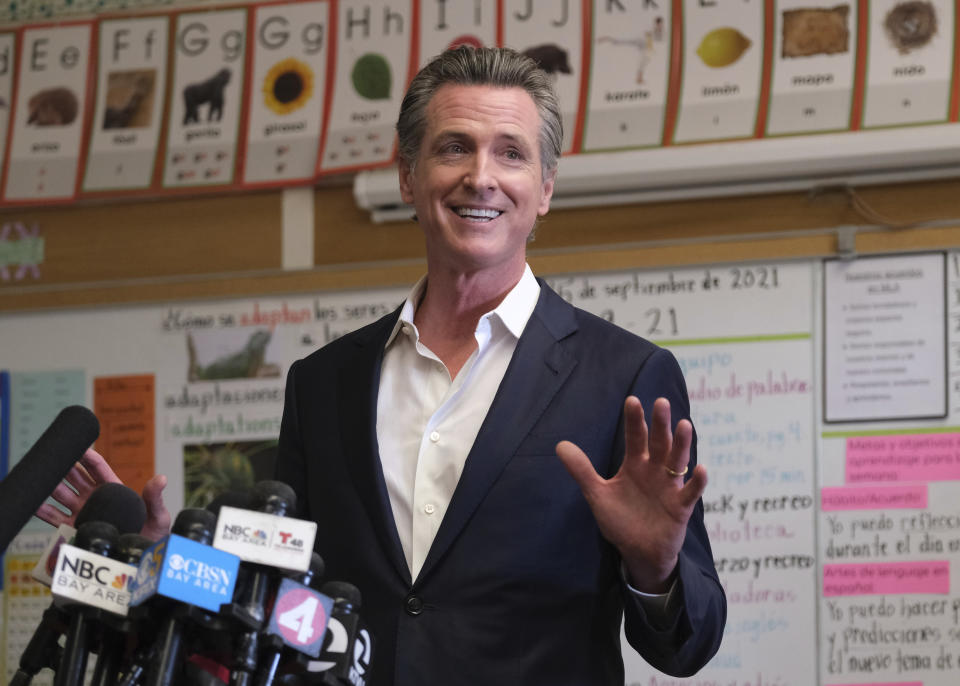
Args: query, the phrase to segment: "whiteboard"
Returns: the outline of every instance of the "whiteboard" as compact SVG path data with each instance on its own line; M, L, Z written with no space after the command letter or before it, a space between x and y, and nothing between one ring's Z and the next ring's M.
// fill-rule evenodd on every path
M676 679L655 672L627 648L624 654L628 686L796 686L895 683L953 686L960 663L960 593L954 594L958 576L952 562L960 559L960 500L952 462L960 466L960 280L957 253L946 258L948 411L946 419L823 424L823 264L817 260L547 276L547 282L567 300L674 351L687 380L701 459L711 478L705 497L706 523L730 607L721 652L696 678ZM108 377L153 376L154 469L169 476L166 501L172 511L210 485L184 487L191 467L227 448L254 462L276 437L282 410L284 378L290 364L325 343L394 309L407 293L401 288L0 315L0 368L11 372L12 387L30 380L92 407L94 383ZM878 452L898 452L918 464L938 460L916 478L907 470L891 483L850 483L850 464ZM254 339L261 332L255 365L238 353ZM34 432L49 423L50 416L34 418ZM16 417L16 389L10 403Z

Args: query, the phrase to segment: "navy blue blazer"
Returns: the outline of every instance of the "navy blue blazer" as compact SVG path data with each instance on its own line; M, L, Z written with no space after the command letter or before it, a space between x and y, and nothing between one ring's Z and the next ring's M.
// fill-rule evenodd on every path
M332 343L290 367L279 445L278 476L297 490L302 516L318 521L316 548L326 562L326 578L350 581L363 593L362 614L377 638L370 682L374 686L524 685L623 686L624 676L619 630L625 612L627 640L651 665L671 675L692 675L716 653L723 631L727 605L715 569L699 503L690 521L677 570L684 604L676 625L661 631L651 625L622 582L618 552L602 538L578 486L555 455L555 444L564 439L578 443L604 477L614 474L624 454L622 406L629 393L639 396L648 417L657 396L670 399L674 422L690 415L685 383L673 355L651 343L570 305L541 282L541 295L467 459L460 480L418 578L411 580L396 530L379 460L375 420L380 368L385 343L400 310Z

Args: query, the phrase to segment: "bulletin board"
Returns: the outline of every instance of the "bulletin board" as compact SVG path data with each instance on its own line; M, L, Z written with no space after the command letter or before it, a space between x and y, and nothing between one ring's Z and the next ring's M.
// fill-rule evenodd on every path
M884 684L954 685L960 656L960 509L960 253L931 252L837 262L810 260L708 265L688 268L546 275L547 282L567 300L672 350L687 380L701 461L711 478L703 503L716 564L728 597L729 616L721 650L711 664L690 680L657 674L627 648L624 655L629 686L818 686ZM166 499L171 510L203 503L216 488L239 486L270 474L282 410L285 375L291 363L328 342L393 310L407 294L404 288L379 289L0 315L0 368L9 376L10 462L15 463L62 404L82 403L94 408L104 428L97 445L134 484L159 471L169 477ZM5 571L6 677L47 601L34 595L7 560ZM12 548L17 564L29 558L42 529L33 523ZM840 394L841 421L825 421L826 386ZM839 353L842 357L825 378L825 358ZM914 389L917 399L897 403L901 388ZM852 308L833 315L828 319L829 303ZM933 411L910 413L923 400ZM862 348L845 354L852 340ZM940 302L930 316L927 301Z
M134 197L152 197L308 185L327 177L390 164L396 153L394 126L404 92L419 67L445 49L463 45L512 47L538 62L557 91L564 132L564 155L639 150L650 167L671 163L671 147L739 141L746 161L765 164L773 137L794 136L825 161L840 157L861 169L882 153L897 152L897 136L907 129L921 139L933 165L957 133L960 105L955 3L948 0L636 0L505 0L452 3L429 0L268 0L201 8L157 7L149 13L91 16L0 29L0 208ZM723 157L723 148L703 147L704 156Z

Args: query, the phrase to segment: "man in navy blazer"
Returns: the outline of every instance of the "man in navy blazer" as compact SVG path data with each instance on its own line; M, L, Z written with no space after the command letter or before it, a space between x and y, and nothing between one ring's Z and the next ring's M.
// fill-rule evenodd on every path
M671 353L568 304L528 271L525 248L536 221L549 207L561 144L560 112L549 79L534 63L510 50L462 48L442 54L418 74L405 97L398 123L401 191L414 207L426 241L428 271L401 309L294 364L288 377L277 477L295 486L305 516L319 523L316 547L326 561L327 577L349 580L363 592L362 613L377 638L369 684L407 686L535 684L582 686L625 683L619 636L623 616L629 642L653 666L672 675L692 675L715 654L721 638L727 609L703 523L704 466L696 466L695 441L683 377Z
M621 686L625 680L618 632L623 617L629 642L653 666L671 675L692 675L717 652L727 609L703 522L704 466L698 465L684 379L671 353L566 303L526 267L526 244L538 219L549 207L562 139L559 107L548 76L530 60L511 50L460 48L443 54L418 73L405 97L398 122L401 191L414 207L426 240L427 273L398 312L334 342L290 367L279 446L278 477L295 487L303 514L319 523L316 548L326 562L326 577L353 582L363 593L362 615L375 633L376 647L366 683L372 686L565 686ZM37 514L56 526L72 519L96 484L118 479L101 456L91 449L53 495L69 512L44 505ZM156 538L169 530L170 517L161 499L165 478L158 475L143 489L149 517L143 533Z

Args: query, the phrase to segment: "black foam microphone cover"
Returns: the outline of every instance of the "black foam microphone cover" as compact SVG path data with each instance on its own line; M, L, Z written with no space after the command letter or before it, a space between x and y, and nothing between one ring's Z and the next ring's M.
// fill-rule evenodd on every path
M263 480L254 485L251 496L252 500L251 509L279 516L286 516L295 512L297 503L296 494L292 487L283 482L272 480Z
M357 587L349 583L341 581L327 581L320 589L322 593L334 599L339 604L346 604L350 606L354 612L360 609L362 600L362 595Z
M99 436L99 422L90 410L81 406L70 406L63 409L51 424L0 484L0 554L4 551L23 526Z
M139 533L146 520L146 507L140 495L130 488L121 483L103 483L95 488L76 517L74 527L78 528L86 522L109 522L117 528L120 534Z
M172 533L195 541L204 545L211 545L216 531L217 516L208 510L197 508L184 508L175 518L171 531Z
M252 494L248 491L234 491L232 490L223 492L214 497L212 501L206 506L207 510L218 516L221 508L225 506L230 507L244 509L254 509L254 503Z

